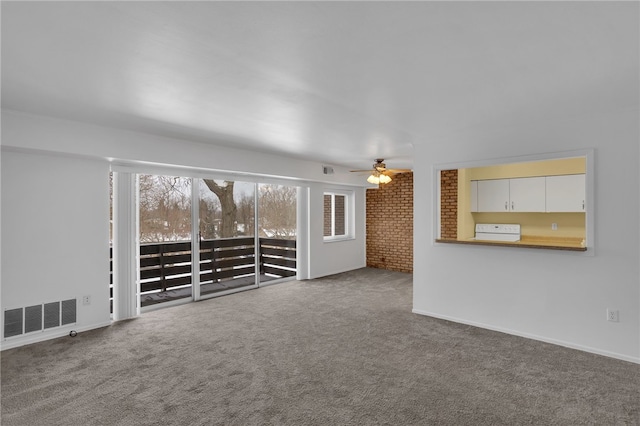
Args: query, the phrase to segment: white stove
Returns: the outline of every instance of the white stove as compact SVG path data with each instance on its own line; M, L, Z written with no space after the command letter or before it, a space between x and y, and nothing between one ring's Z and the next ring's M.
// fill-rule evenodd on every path
M476 224L475 229L475 240L501 241L514 242L519 241L521 236L520 231L520 224Z

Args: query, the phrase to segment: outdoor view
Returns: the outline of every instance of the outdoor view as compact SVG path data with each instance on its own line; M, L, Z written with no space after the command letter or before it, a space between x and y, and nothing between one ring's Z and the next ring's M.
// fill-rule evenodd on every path
M175 176L153 175L139 175L140 301L143 306L184 298L191 298L194 284L199 285L201 295L222 292L256 284L256 274L259 283L295 275L296 205L297 187L226 180L197 179ZM199 221L197 231L200 246L199 261L199 283L192 282L192 205L197 203ZM198 200L192 200L192 182L197 184ZM257 214L257 231L259 246L256 248L256 210Z
M150 175L140 175L140 242L190 241L191 236L191 178ZM201 239L227 238L253 235L255 224L255 183L204 179L200 181L199 218L200 216L199 230ZM296 239L296 188L280 185L258 184L258 205L259 209L258 236L285 239Z

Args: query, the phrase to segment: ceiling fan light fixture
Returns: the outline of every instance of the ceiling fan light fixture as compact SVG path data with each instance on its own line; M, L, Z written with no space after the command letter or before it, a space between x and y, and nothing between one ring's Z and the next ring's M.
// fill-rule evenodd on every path
M376 159L373 165L373 170L351 170L351 172L362 173L366 172L371 174L367 177L367 182L377 185L386 184L392 181L392 178L388 174L394 174L410 172L412 171L409 169L387 169L383 159Z
M367 182L378 185L381 184L385 184L391 182L392 178L388 176L377 172L372 174L367 178Z

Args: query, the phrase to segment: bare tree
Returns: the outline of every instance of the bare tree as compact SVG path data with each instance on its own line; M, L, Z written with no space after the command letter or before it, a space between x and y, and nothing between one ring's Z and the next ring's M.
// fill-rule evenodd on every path
M237 218L238 228L242 223L242 235L254 235L254 228L255 224L254 220L255 212L255 198L253 193L250 194L243 194L241 198L237 202Z
M212 179L204 179L204 181L207 186L219 199L221 207L221 223L219 233L221 238L235 237L237 232L236 225L237 208L234 198L234 182L225 180L222 185L220 185Z
M189 239L191 232L191 198L190 193L191 183L190 179L177 177L148 175L140 175L139 183L140 187L140 238L142 242L175 241Z
M204 197L202 193L199 202L199 229L201 238L206 239L214 239L219 237L217 232L221 221L221 209L219 200L215 197Z
M140 237L142 242L176 241L190 239L191 227L191 180L187 178L151 175L140 175ZM232 238L240 234L252 235L255 224L255 201L253 193L241 194L235 193L235 181L216 181L212 179L203 179L207 189L203 186L199 203L200 219L199 229L203 239ZM261 184L260 188L259 201L259 235L277 238L295 238L296 230L296 187Z
M265 184L260 186L259 207L259 215L260 235L276 238L286 239L295 238L296 234L296 211L297 189L293 187L277 185L269 185Z

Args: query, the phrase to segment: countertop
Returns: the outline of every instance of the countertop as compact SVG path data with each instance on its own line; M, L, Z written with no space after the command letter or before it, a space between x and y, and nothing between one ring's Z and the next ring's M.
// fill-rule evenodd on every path
M499 241L478 240L474 239L459 240L449 239L436 239L436 242L441 243L463 244L472 245L485 245L511 247L531 248L576 251L585 251L588 249L582 245L583 238L555 238L547 237L527 236L523 235L520 241L515 242Z

